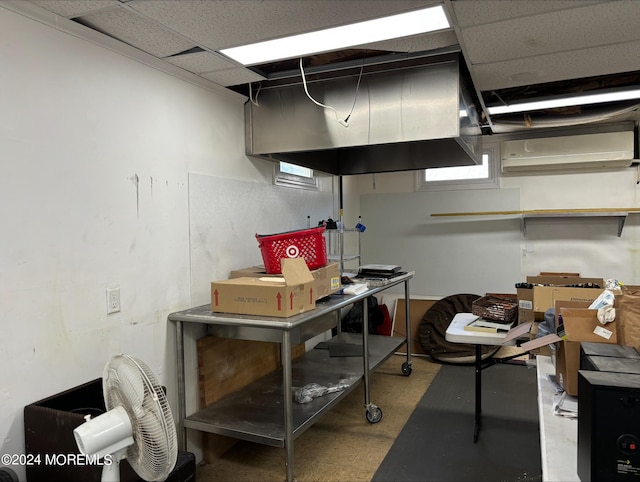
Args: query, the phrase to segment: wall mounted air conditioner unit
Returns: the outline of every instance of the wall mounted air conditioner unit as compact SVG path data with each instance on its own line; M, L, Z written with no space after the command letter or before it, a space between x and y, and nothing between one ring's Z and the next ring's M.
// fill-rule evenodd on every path
M535 171L574 170L580 169L584 170L627 167L631 165L634 157L634 131L629 131L580 135L505 141L501 143L501 164L503 173L521 173Z

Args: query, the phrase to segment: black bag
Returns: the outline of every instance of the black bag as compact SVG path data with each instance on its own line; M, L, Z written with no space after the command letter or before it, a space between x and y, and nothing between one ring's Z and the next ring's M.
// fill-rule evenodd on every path
M343 317L341 326L343 332L356 333L362 333L363 319L363 300L357 301L359 302L354 303L350 311ZM379 307L377 298L375 296L371 296L366 299L368 306L368 332L372 334L375 333L375 329L384 323L384 315L382 311Z

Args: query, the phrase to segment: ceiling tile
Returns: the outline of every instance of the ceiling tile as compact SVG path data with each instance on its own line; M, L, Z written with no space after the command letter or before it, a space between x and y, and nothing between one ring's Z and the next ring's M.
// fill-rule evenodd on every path
M564 52L598 46L640 40L640 1L605 2L604 3L503 21L491 24L461 29L469 61L474 65L514 59L521 59L549 53Z
M169 57L165 59L167 62L194 73L198 73L232 69L237 67L236 65L220 55L208 52L197 52L199 53L188 54Z
M600 2L604 0L526 0L515 0L456 0L451 2L458 24L462 27L465 27L496 22L503 20L573 8Z
M479 90L484 91L564 80L577 79L587 77L635 71L640 71L640 41L619 44L531 57L500 62L472 66L472 73L475 84Z
M184 1L162 1L136 2L131 4L131 8L177 31L188 32L189 38L211 51L318 29L420 8L436 2L421 0L397 0L393 1L373 0L295 0L270 0L266 2L251 0L194 0L187 3L190 8L184 8Z
M54 13L68 18L72 18L87 14L87 13L115 6L119 6L122 4L117 0L32 0L33 3Z
M235 85L246 84L252 82L258 82L266 79L264 77L259 75L248 69L238 67L238 68L231 69L207 73L202 73L201 76L216 83L217 84L225 87Z
M459 44L456 36L452 29L446 31L438 32L410 37L395 39L367 44L360 46L364 48L392 52L412 53L432 50L452 46Z
M195 47L193 42L125 8L118 8L87 15L78 19L81 23L122 41L152 55L162 58L171 55L182 52Z

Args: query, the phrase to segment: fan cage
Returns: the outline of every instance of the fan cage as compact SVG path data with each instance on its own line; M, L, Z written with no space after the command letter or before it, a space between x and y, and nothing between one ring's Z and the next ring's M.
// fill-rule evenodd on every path
M131 466L142 479L149 481L163 481L173 469L177 459L177 436L171 411L164 391L153 373L143 361L127 355L119 355L112 358L105 367L103 377L103 387L105 403L107 411L121 405L127 412L131 421L134 443L127 450L126 456Z

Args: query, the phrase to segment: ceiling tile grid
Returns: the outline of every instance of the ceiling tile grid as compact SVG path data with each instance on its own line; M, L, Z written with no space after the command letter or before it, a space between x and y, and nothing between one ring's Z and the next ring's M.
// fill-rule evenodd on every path
M413 10L443 3L452 23L452 29L432 33L355 46L340 52L319 53L308 58L314 68L326 68L338 62L356 62L361 59L392 54L434 53L442 49L461 49L477 94L494 102L506 93L511 102L537 95L551 95L556 82L564 82L562 90L590 88L590 77L610 76L602 85L615 85L622 73L629 73L627 84L640 82L640 0L294 0L33 0L28 3L125 43L205 80L247 95L247 84L274 80L279 74L296 72L296 59L247 68L219 53L221 49Z

